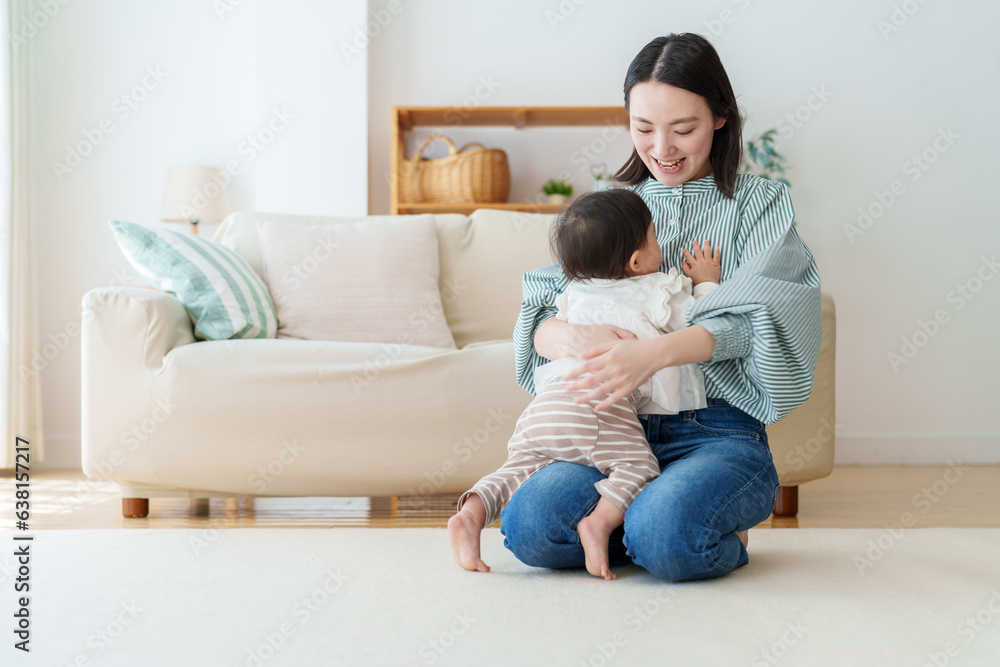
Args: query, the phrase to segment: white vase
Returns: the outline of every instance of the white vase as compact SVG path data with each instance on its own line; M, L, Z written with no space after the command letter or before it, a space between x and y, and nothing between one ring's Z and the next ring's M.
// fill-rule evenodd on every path
M549 204L560 205L566 203L568 200L568 195L558 194L547 194L547 200Z

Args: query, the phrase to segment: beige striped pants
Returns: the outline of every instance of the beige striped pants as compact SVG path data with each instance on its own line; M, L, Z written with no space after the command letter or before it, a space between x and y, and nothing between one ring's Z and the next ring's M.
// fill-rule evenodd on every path
M556 461L572 462L597 468L608 477L594 484L600 495L624 512L642 489L660 474L659 465L649 446L636 414L634 397L629 395L603 411L593 410L599 399L576 405L572 399L585 391L567 392L565 388L570 382L557 377L533 401L520 416L508 445L509 459L500 469L482 479L458 500L459 511L473 492L479 495L487 508L486 527L494 522L517 488L542 467Z

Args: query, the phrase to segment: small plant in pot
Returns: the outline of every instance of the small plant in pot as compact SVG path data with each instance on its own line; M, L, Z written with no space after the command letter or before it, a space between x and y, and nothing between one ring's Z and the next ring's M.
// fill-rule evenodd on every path
M542 186L542 192L547 195L548 204L564 204L572 193L573 189L569 182L551 179Z

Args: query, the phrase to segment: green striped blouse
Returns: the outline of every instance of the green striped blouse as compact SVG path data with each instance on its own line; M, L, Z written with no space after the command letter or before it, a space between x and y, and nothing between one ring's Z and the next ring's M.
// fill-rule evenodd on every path
M754 175L742 174L737 179L733 200L721 195L712 175L671 188L652 178L629 188L639 194L650 208L662 254L660 271L681 267L683 248L691 248L692 241L709 239L713 246L721 246L722 272L721 287L691 306L686 317L687 325L700 324L716 338L712 361L699 364L704 372L707 397L723 399L766 424L774 423L809 398L822 334L819 273L813 256L793 226L794 212L786 186ZM547 361L534 350L533 336L540 323L557 312L553 301L569 284L557 264L527 272L524 277L522 306L514 331L517 383L534 394L533 369Z

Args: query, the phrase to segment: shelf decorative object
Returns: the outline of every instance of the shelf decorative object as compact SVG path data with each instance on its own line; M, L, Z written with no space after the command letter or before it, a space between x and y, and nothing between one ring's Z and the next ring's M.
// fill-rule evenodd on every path
M547 195L547 200L549 204L560 205L565 204L568 200L573 191L572 185L565 181L551 179L543 185L541 189L543 193Z
M394 106L392 110L392 141L390 174L391 201L390 214L449 213L469 214L479 208L487 208L548 214L558 212L564 205L532 202L483 203L454 201L434 202L418 202L409 200L404 192L402 173L407 160L404 156L404 135L418 127L436 128L451 127L509 127L515 129L557 127L576 127L613 128L617 134L620 127L629 128L629 117L621 105L606 107L460 107Z
M443 135L433 135L426 140L411 158L400 165L399 172L400 195L404 201L415 203L507 203L510 187L510 177L507 156L503 150L493 148L488 149L478 142L469 143L458 149L451 139ZM447 156L435 159L423 158L423 152L433 141L445 141L448 145L449 151ZM478 147L478 150L466 151L471 147Z

